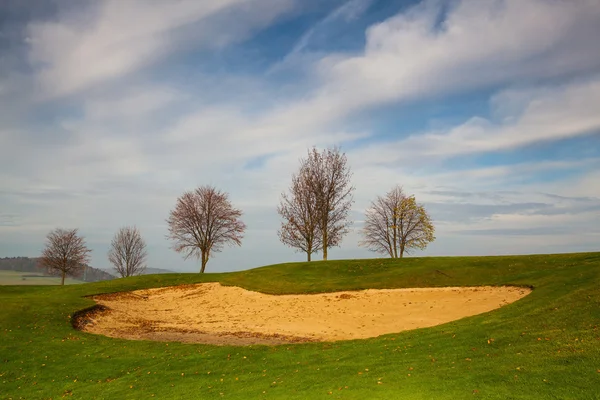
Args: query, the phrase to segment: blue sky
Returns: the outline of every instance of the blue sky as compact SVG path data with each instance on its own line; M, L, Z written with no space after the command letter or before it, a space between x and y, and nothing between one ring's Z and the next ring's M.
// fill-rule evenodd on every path
M149 245L149 266L191 272L200 268L194 260L185 261L170 249L165 221L178 196L199 185L212 184L230 193L233 204L242 209L248 229L241 248L226 248L209 262L207 271L232 271L304 258L278 242L276 204L308 147L341 146L348 156L356 189L352 214L353 228L340 247L330 250L330 258L359 258L376 256L358 246L363 215L371 200L399 184L428 208L435 223L437 240L421 255L511 254L600 250L600 3L596 0L461 0L451 1L303 0L181 0L177 1L107 0L75 2L65 0L39 1L4 0L0 5L0 256L38 256L47 233L56 227L79 228L93 251L92 266L110 268L106 255L112 236L120 226L137 225Z

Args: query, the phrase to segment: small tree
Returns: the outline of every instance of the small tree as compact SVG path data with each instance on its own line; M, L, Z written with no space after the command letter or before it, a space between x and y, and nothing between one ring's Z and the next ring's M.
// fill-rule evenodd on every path
M319 230L318 217L316 210L316 201L314 193L310 189L308 172L304 167L299 173L292 176L292 184L289 190L289 194L283 193L277 210L279 214L283 219L278 235L281 241L288 246L307 253L307 261L311 262L311 255L322 249L322 237Z
M366 218L362 232L365 239L359 243L372 251L387 254L393 258L403 257L404 253L408 253L414 249L425 249L427 245L435 239L434 232L435 230L430 217L423 206L416 203L414 196L407 197L398 185L383 197L378 196L376 200L372 202L370 207L366 212Z
M168 237L174 241L174 250L185 254L185 259L194 256L201 259L201 266L200 273L204 272L211 253L221 251L225 244L235 244L240 246L246 226L240 219L242 212L231 205L227 193L222 192L211 186L202 186L193 191L184 193L177 201L175 209L171 211L167 222L169 226L169 233Z
M115 235L112 240L110 249L108 253L108 259L113 264L116 271L121 277L127 277L141 274L145 271L146 267L145 263L147 255L145 242L142 238L139 231L136 227L122 227Z
M338 147L320 152L315 148L308 152L308 158L301 160L300 172L306 176L306 188L314 202L314 212L321 238L321 245L323 252L323 259L327 260L329 248L340 244L342 239L348 232L348 228L353 223L347 218L353 201L353 192L355 188L350 183L351 174L345 154L341 152Z
M74 275L82 270L85 265L89 263L91 250L86 247L84 238L78 235L78 229L73 229L69 230L57 228L49 233L46 238L46 246L42 253L40 260L40 266L44 267L51 273L56 273L61 275L61 285L64 285L66 275Z

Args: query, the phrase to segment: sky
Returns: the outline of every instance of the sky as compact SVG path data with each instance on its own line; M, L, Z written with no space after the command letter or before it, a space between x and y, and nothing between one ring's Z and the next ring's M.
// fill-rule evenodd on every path
M40 255L46 235L55 228L78 228L92 251L92 267L111 268L106 255L113 235L122 226L137 225L148 245L148 266L191 273L199 270L199 261L185 260L170 248L166 220L179 195L207 183L229 193L232 204L242 210L247 229L241 247L226 248L208 261L207 272L232 271L306 258L279 242L277 205L307 149L340 146L347 156L355 188L351 232L329 254L330 259L365 258L379 256L358 246L364 213L371 201L398 185L424 205L434 221L437 239L418 256L554 253L600 251L600 0L457 0L453 1L313 0L44 0L0 0L0 257Z

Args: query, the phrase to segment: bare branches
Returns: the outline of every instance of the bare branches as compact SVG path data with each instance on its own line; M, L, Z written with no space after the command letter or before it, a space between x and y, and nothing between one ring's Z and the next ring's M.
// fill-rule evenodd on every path
M435 239L434 232L435 230L430 217L422 205L416 203L414 196L406 197L401 188L397 186L389 192L383 198L379 196L371 203L371 207L366 212L366 218L363 233L364 240L360 244L372 251L387 254L393 258L403 257L404 253L408 253L414 249L425 249L427 245Z
M283 193L277 210L279 214L283 219L278 235L281 241L290 247L295 248L307 254L307 261L311 261L311 255L322 249L322 237L319 230L318 217L316 210L316 201L314 193L310 191L310 187L308 181L309 177L306 169L301 169L299 173L292 176L292 185L289 190L289 194Z
M319 153L315 147L308 154L308 158L301 161L301 170L307 177L307 187L314 197L316 216L321 237L323 253L323 259L327 260L327 252L328 248L339 245L343 237L348 233L348 229L352 222L347 218L353 201L353 192L355 188L350 183L351 174L345 154L340 152L338 147L331 149L327 149Z
M167 221L169 225L169 233L168 237L174 241L173 250L184 254L185 259L193 256L201 259L201 273L203 273L211 253L221 251L225 244L240 246L246 226L240 219L242 212L238 209L233 208L228 199L228 195L211 186L202 186L191 192L187 192L177 199L176 207L171 212Z
M339 245L343 237L347 232L351 222L348 218L348 213L353 202L352 195L354 188L350 183L351 173L347 164L346 156L338 148L328 149L321 152L314 148L309 150L307 159L301 159L299 172L292 177L292 185L288 194L283 194L278 210L283 219L278 235L283 243L307 253L308 262L312 254L323 249L323 259L327 260L327 252L328 248Z
M146 268L145 261L147 256L146 245L140 234L139 230L135 227L122 227L115 235L112 240L108 256L109 261L113 264L116 271L122 277L127 277L141 274Z
M48 234L46 240L46 246L42 253L40 260L40 265L52 273L60 273L61 277L61 285L64 285L65 275L73 275L80 271L89 262L91 250L87 248L83 237L78 236L78 229L67 230L58 228Z

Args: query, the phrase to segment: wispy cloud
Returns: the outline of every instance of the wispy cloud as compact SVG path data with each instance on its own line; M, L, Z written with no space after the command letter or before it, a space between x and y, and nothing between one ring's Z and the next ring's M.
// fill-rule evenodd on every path
M17 216L12 214L8 214L0 213L0 226L12 226L16 225L17 221L16 223Z
M559 86L553 86L542 88L511 90L497 94L492 100L493 113L504 112L503 118L496 121L476 116L457 126L432 132L420 132L401 140L373 145L361 150L364 159L381 160L391 163L406 160L426 162L432 158L449 158L465 154L507 150L540 142L549 141L600 132L600 116L597 112L596 105L600 100L600 78L595 77L591 79ZM512 98L516 97L526 98L518 108ZM509 105L512 109L512 113L507 112Z
M298 63L302 63L301 56L305 49L310 46L311 42L315 40L328 40L331 28L340 23L346 23L355 20L365 13L372 4L374 0L349 0L333 10L311 27L301 36L288 53L284 56L282 60L273 65L267 72L269 74L276 72L291 66L297 67Z
M600 41L600 8L595 0L554 1L548 0L423 1L390 15L365 30L358 52L339 49L329 35L369 15L376 5L368 0L316 3L325 16L308 30L293 32L299 41L273 55L267 33L276 36L284 18L303 18L303 2L271 0L179 1L176 6L162 2L104 0L90 3L58 2L57 14L37 15L12 35L22 38L21 47L0 53L0 204L0 241L37 250L47 230L57 226L79 226L98 250L93 262L103 266L106 241L123 224L137 224L148 238L155 262L183 266L164 240L166 214L181 191L210 182L230 192L234 202L244 209L248 230L245 247L220 255L217 263L223 270L246 267L294 256L277 241L276 203L308 146L342 145L347 152L357 190L353 214L358 224L334 256L369 256L356 248L363 210L373 198L400 183L430 208L440 232L429 254L526 251L525 236L537 250L562 239L561 249L589 248L598 232L599 152L593 152L600 130ZM227 52L246 52L239 60L270 56L264 72L225 63ZM453 121L433 126L435 103L443 103ZM478 96L477 107L456 113L452 103L464 101L461 96ZM311 53L294 67L302 71L302 79L281 64ZM542 145L553 148L569 145L554 155L534 153ZM421 127L408 130L406 113ZM544 229L555 233L547 243L540 238ZM572 235L579 231L585 236L578 245ZM268 65L280 65L276 74L268 74ZM315 53L314 43L328 43Z
M291 126L299 121L309 126L311 121L318 126L339 120L355 112L389 102L405 102L423 98L431 98L459 91L464 92L534 78L538 80L593 71L600 66L600 44L590 38L600 35L600 9L593 0L578 0L576 4L538 0L524 3L511 0L507 1L460 1L446 11L439 2L425 2L370 28L366 34L366 45L363 55L349 56L341 54L326 56L316 67L323 85L309 98L274 110L279 121L289 118ZM550 118L540 112L561 111L562 105L570 106L570 110L582 113L585 118L580 125L561 131L554 129L555 137L595 129L597 122L591 110L598 94L597 82L585 82L577 87L562 89L575 92L560 93L561 89L552 89L562 96L562 103L547 96L544 104L538 105L529 101L528 118L519 118L523 124L534 124L537 118ZM473 137L469 147L485 147L486 138L480 134L488 129L488 121L478 118L474 118L455 131L453 136ZM507 123L498 138L520 137L516 146L545 138L542 129L524 133L511 131ZM495 100L499 112L503 112L517 95L526 96L527 88L504 92ZM447 135L434 135L418 141L438 141L441 148L452 144L443 142ZM534 90L530 94L539 100L544 96ZM445 11L445 19L440 25L438 21L441 11Z
M59 21L32 22L29 27L30 59L37 72L37 80L45 96L65 95L111 79L116 79L155 62L175 52L189 49L218 48L244 38L256 29L269 23L276 17L289 10L293 3L287 0L253 0L249 1L233 0L206 1L182 0L176 4L161 2L107 0L94 3L89 9L74 11L69 9L60 15Z

